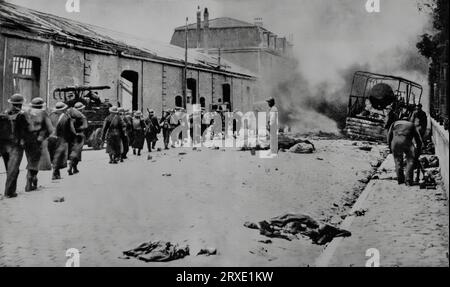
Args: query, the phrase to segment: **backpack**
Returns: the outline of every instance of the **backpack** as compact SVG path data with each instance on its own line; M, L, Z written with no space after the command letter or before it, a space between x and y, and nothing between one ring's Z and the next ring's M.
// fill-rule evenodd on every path
M14 140L15 138L15 132L16 122L18 115L22 114L25 112L21 111L17 113L12 115L9 115L5 113L0 113L0 140Z

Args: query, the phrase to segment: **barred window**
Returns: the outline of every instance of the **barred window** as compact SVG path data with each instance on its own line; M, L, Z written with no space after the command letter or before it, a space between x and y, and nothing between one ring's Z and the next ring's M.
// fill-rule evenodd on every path
M13 74L15 75L19 75L28 77L32 77L33 75L33 63L32 59L21 57L13 57Z

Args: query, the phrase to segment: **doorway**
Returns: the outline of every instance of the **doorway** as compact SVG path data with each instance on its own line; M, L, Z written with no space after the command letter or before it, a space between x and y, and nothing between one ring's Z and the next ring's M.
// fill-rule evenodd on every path
M222 84L222 93L223 97L222 97L224 105L225 104L227 104L228 108L231 112L232 109L231 104L231 91L230 84Z
M187 89L191 91L191 99L190 103L193 104L197 104L197 87L196 80L192 78L188 78L187 81Z
M127 70L122 72L120 80L120 92L121 106L126 109L130 109L134 111L139 110L138 91L138 84L139 74L136 72L131 70Z

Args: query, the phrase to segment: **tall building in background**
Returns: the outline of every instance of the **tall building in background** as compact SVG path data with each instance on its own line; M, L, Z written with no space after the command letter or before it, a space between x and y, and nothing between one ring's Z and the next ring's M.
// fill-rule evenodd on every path
M209 19L209 12L206 7L203 12L203 21L201 21L200 11L197 11L197 22L187 25L188 48L196 50L210 55L216 57L218 66L222 68L226 68L220 60L225 59L239 65L255 73L265 82L277 83L283 80L287 73L292 72L296 65L296 62L293 57L293 49L292 40L285 37L281 37L265 28L261 18L256 18L253 24L233 18L224 17ZM175 29L171 39L171 44L181 47L185 47L185 40L186 26L180 26Z

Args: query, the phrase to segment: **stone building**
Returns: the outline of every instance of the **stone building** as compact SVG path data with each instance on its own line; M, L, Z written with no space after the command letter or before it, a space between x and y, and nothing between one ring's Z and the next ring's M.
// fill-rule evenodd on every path
M155 41L143 40L103 28L36 11L8 3L0 0L0 90L1 94L0 107L3 111L7 106L8 97L17 92L24 94L28 103L33 98L39 96L45 99L49 108L54 105L53 91L57 88L86 85L97 86L110 86L111 89L99 92L102 99L108 99L114 104L119 103L134 110L144 110L152 107L158 116L166 109L189 104L200 104L208 109L209 105L214 102L230 102L235 109L248 110L257 94L256 75L250 71L223 59L219 67L219 58L189 50L186 72L187 93L184 92L185 49Z
M286 73L290 73L295 68L296 64L293 55L293 44L285 37L279 37L274 33L263 27L262 18L256 18L254 24L231 18L225 17L209 19L209 10L205 8L203 14L203 22L201 19L200 10L197 11L197 22L183 26L177 27L172 35L171 44L181 47L185 47L185 35L187 29L188 41L188 48L203 52L231 62L239 65L257 74L264 83L268 81L274 83L280 82L286 78Z

